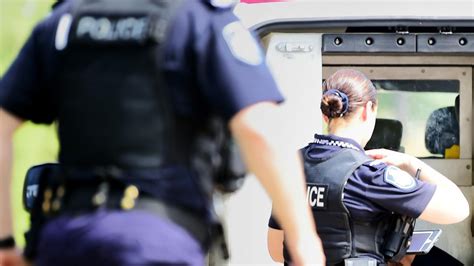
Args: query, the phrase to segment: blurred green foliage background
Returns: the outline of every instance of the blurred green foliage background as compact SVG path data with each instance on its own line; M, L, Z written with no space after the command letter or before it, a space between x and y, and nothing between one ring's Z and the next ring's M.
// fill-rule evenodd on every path
M57 156L58 146L54 126L42 126L25 123L17 132L14 139L14 159L12 192L15 236L17 241L23 246L24 240L23 234L29 227L28 217L23 208L22 203L22 190L24 177L27 170L30 166L41 163L55 161ZM15 58L37 22L47 16L51 9L54 0L0 0L0 77L3 75Z

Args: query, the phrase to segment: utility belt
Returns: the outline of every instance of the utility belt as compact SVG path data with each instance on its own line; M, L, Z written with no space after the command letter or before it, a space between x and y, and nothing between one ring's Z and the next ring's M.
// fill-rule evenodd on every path
M334 264L328 264L326 265L337 266L386 266L389 264L379 262L375 259L367 257L362 257L360 258L350 258L346 259L342 262ZM291 264L285 261L284 266L290 266Z
M93 212L100 209L125 211L138 210L146 211L168 220L184 228L198 241L204 249L208 249L211 245L220 244L226 248L222 225L218 222L211 223L191 212L177 206L171 205L141 190L139 185L133 184L132 178L127 179L126 183L122 179L112 178L81 179L74 175L72 179L65 178L58 164L48 164L34 167L28 172L24 189L24 206L30 212L31 228L25 235L26 240L25 257L32 261L36 256L36 249L42 227L50 220L60 215L79 215Z
M64 214L78 215L95 211L100 209L130 211L133 210L143 210L157 215L183 227L190 233L200 242L202 246L207 246L210 238L209 226L200 217L178 207L167 204L160 200L142 193L138 187L132 184L126 185L113 179L107 181L103 181L98 184L82 184L78 182L68 183L58 186L55 190L51 187L47 187L44 192L42 207L43 214L52 217Z
M340 264L340 266L387 266L387 264L378 262L376 259L365 257L361 257L363 258L353 258L345 259L343 263Z

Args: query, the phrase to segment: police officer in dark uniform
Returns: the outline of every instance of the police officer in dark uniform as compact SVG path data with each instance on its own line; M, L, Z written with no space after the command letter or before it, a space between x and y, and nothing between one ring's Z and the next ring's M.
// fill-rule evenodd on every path
M312 210L323 245L328 265L344 265L344 260L352 258L364 258L376 260L378 264L384 264L388 258L384 251L387 246L393 218L406 217L418 218L435 223L446 224L459 222L469 215L469 205L458 187L447 178L418 159L409 155L387 150L373 150L365 152L363 148L369 140L373 132L377 110L376 90L371 81L358 71L347 69L342 69L333 74L324 82L321 106L323 116L328 125L329 135L315 135L314 141L302 149L307 185L307 200ZM283 233L276 219L271 217L269 223L269 252L274 260L284 262L292 261L289 254L284 252ZM419 168L420 180L414 178Z
M19 258L15 253L8 196L11 167L11 142L13 133L26 119L43 125L58 121L60 146L60 171L42 183L32 216L42 218L32 221L32 229L27 236L27 256L38 265L203 265L206 251L213 239L214 218L211 206L214 181L226 178L230 168L228 127L239 146L248 169L256 174L275 202L276 210L288 232L291 252L298 264L319 263L325 261L308 207L304 204L303 171L296 151L275 137L280 109L276 104L283 100L264 62L262 52L254 38L233 15L231 1L123 0L71 0L60 3L46 19L39 23L0 83L0 168L1 184L0 264L15 263ZM287 176L296 177L302 182L291 181ZM280 136L285 136L285 131L278 130Z

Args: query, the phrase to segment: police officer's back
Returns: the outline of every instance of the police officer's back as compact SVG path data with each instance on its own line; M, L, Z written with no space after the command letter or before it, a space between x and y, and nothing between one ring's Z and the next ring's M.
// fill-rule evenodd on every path
M322 260L313 224L303 203L303 192L299 183L286 181L285 176L302 177L299 161L292 148L269 138L276 126L277 103L283 100L264 64L262 53L253 37L232 14L229 1L142 1L84 0L61 3L52 14L39 24L0 84L0 110L2 154L8 159L12 133L25 120L47 124L57 120L59 127L61 173L40 186L40 200L34 213L41 213L43 223L36 220L29 236L35 250L29 256L37 255L36 265L134 265L179 264L200 265L211 240L210 229L215 222L210 206L213 181L228 173L226 169L229 142L228 125L241 148L249 170L255 172L269 192L294 244L292 251L301 263ZM11 247L11 224L7 221L0 229L1 248ZM6 159L0 168L1 175L10 175ZM11 220L7 211L6 221Z
M387 150L373 150L365 152L363 148L371 137L375 124L377 109L376 91L371 81L360 72L348 69L342 69L333 74L324 82L321 109L325 120L328 124L329 135L316 134L313 142L302 149L307 186L307 200L312 209L323 244L328 265L344 265L344 259L357 258L375 259L376 263L383 264L392 258L398 260L404 253L412 225L409 221L413 218L419 218L436 223L456 223L468 216L469 208L466 199L454 183L421 161L409 155ZM282 246L283 233L276 220L271 218L269 222L269 250L274 260L288 262L292 259ZM414 179L418 168L421 172L420 180ZM400 231L393 229L400 225L404 228ZM400 239L395 244L389 239ZM391 233L400 233L392 238ZM459 206L454 209L450 206Z

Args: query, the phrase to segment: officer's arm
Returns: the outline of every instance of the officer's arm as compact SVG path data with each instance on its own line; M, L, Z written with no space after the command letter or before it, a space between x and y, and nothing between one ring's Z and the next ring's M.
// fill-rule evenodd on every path
M282 230L272 228L268 228L267 241L267 247L270 255L275 262L284 262L283 249L284 234Z
M367 151L367 154L375 159L378 159L388 164L396 166L414 176L419 168L421 171L420 180L436 185L436 189L431 199L422 213L419 218L431 222L439 224L448 224L460 222L469 216L469 205L467 201L459 187L446 177L417 158L409 155L388 150L381 149Z
M469 205L465 197L459 187L446 177L429 166L417 158L414 158L410 161L411 169L421 169L420 179L428 183L436 184L437 187L432 198L419 218L433 223L442 224L450 224L460 222L469 216Z
M320 241L316 234L315 226L305 199L304 186L304 177L301 159L295 147L289 145L287 140L291 134L290 129L281 124L279 120L281 109L275 103L263 102L246 107L237 113L230 121L230 128L240 148L248 169L255 174L273 200L273 213L284 230L292 257L297 264L308 263L324 263L324 257Z
M10 196L12 160L12 143L14 131L22 124L21 120L0 108L0 211L0 239L13 235L11 205Z

